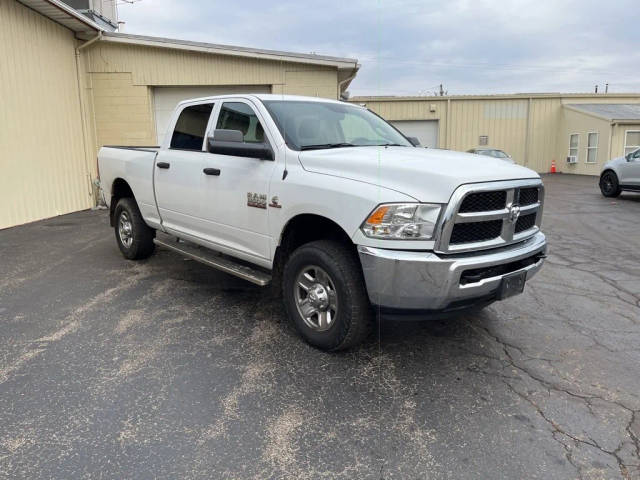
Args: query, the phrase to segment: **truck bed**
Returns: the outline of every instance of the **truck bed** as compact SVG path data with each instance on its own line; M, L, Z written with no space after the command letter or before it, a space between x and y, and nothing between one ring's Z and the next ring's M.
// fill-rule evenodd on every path
M100 184L103 191L105 201L109 207L114 186L118 181L125 182L132 190L143 217L152 224L159 221L157 210L155 204L155 199L153 187L154 163L160 147L138 146L103 146L98 153L98 161L100 177Z

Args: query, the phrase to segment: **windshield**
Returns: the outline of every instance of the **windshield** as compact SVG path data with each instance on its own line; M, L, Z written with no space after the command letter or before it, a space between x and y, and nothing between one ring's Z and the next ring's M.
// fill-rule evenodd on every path
M385 145L412 146L408 140L397 130L381 118L366 109L348 104L306 101L276 101L263 101L275 121L288 146L296 150L305 150L329 148L359 146L378 146Z
M497 158L508 158L507 154L500 150L476 150L476 154L477 153L481 155L490 156Z

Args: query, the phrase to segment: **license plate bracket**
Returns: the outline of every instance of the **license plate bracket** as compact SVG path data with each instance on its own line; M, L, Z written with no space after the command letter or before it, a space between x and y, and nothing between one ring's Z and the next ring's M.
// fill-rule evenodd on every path
M526 280L527 271L523 271L519 272L515 272L504 276L498 289L497 298L501 300L517 295L523 292Z

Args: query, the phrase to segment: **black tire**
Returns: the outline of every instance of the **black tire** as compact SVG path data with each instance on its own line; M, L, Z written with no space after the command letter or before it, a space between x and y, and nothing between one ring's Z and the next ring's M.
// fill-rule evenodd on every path
M344 350L360 344L369 334L372 323L372 311L368 298L359 261L354 251L346 246L334 241L320 240L303 245L293 252L284 267L282 283L283 287L283 299L287 315L303 338L311 345L324 350L331 351ZM316 267L316 280L320 272L324 270L329 284L327 291L335 304L335 314L322 331L307 324L313 319L305 320L298 306L298 296L308 295L308 291L298 286L298 280L305 271L313 271ZM334 288L335 297L331 297L331 292ZM315 318L319 319L319 311Z
M608 171L603 172L600 178L599 185L603 196L610 198L617 197L621 194L621 187L620 189L618 178L615 172L611 170L606 170Z
M120 250L125 258L132 260L144 259L150 256L155 250L155 245L153 241L155 234L155 230L151 228L144 222L134 198L122 198L117 202L114 212L115 235ZM130 226L130 235L120 231L121 221Z

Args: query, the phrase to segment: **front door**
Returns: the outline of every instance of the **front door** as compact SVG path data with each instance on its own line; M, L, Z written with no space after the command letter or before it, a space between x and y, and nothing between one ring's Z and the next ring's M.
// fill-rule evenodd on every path
M640 149L628 154L626 158L626 162L622 163L619 168L620 173L620 177L619 181L621 185L640 187Z
M202 190L205 185L205 176L203 172L205 156L204 143L205 135L214 105L213 103L203 103L201 104L187 104L179 113L169 144L158 153L154 167L154 179L156 199L163 227L176 233L184 233L196 236L202 236L203 226Z
M215 169L216 175L206 175L203 191L203 200L206 235L208 239L228 249L262 259L270 259L270 243L268 234L269 184L275 169L275 161L227 155L205 154L205 168ZM260 143L269 142L268 133L263 129L260 114L249 101L242 99L227 99L218 107L217 121L210 126L210 135L214 129L239 130L243 133L245 142Z

